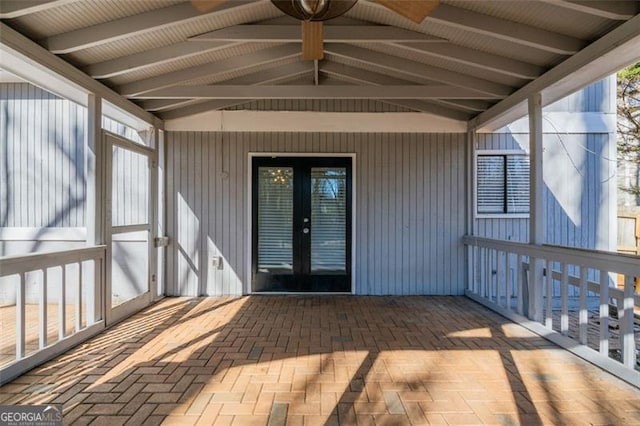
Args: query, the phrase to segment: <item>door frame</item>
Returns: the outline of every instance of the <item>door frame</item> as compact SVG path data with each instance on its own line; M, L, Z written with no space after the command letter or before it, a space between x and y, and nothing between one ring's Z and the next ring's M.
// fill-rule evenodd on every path
M106 326L111 325L128 317L150 305L155 298L156 289L153 277L157 254L154 245L154 228L158 186L154 184L154 169L156 165L156 148L144 146L111 132L103 130L103 144L105 151L105 201L106 205L105 216L105 239L106 251L105 272L104 307ZM147 157L149 173L148 223L135 225L113 226L112 222L113 174L113 146ZM112 306L112 269L113 260L112 251L113 235L132 231L147 231L148 258L147 263L147 291L115 307Z
M333 294L329 292L316 293L312 292L297 293L293 292L260 292L254 293L251 289L253 254L253 159L263 157L295 157L318 158L351 158L351 164L351 264L351 294L356 294L356 212L357 182L356 153L309 153L297 152L293 153L287 152L249 152L247 160L247 177L246 214L247 231L245 237L246 258L245 269L246 276L243 290L244 294ZM349 292L342 292L337 294L349 294Z

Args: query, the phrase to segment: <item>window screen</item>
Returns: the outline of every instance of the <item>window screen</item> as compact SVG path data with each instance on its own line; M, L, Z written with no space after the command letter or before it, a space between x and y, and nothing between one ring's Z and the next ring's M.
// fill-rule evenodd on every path
M522 155L479 155L477 159L477 213L482 214L525 214L529 212L529 157Z

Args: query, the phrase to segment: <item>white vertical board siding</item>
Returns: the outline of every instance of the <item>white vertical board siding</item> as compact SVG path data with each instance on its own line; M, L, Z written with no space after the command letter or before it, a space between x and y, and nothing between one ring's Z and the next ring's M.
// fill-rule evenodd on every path
M615 178L616 169L615 150L615 135L599 133L597 134L545 134L543 142L544 146L544 169L546 214L547 222L546 243L550 244L591 249L616 250L612 245L611 226L616 220L615 211L610 208L615 205L615 189L611 183ZM499 218L491 219L477 218L476 223L477 235L485 237L528 242L528 219ZM478 134L478 150L528 150L528 134L494 133L496 134Z
M171 239L168 263L168 293L178 295L241 295L251 278L246 276L248 226L247 222L248 158L249 152L308 153L355 153L356 214L355 219L355 291L359 294L385 295L434 294L458 295L464 292L464 253L460 240L465 232L464 134L351 134L167 132L167 163L168 233ZM223 269L214 269L211 262L215 255L224 258Z
M611 99L615 99L616 95L616 77L613 75L598 81L544 108L544 112L592 112L615 113L615 102L611 102Z
M84 173L84 149L86 137L86 108L26 83L1 83L0 91L0 227L84 227L85 192Z

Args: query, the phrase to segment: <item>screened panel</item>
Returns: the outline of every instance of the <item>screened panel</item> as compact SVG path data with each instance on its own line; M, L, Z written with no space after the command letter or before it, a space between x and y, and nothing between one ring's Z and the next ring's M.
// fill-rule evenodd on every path
M293 252L292 247L293 225L293 168L287 167L259 167L258 198L258 272L293 272Z
M138 225L149 223L149 211L148 213L150 190L149 161L147 156L129 150L114 146L113 150L112 165L112 226Z
M529 213L529 157L522 155L516 156L507 156L507 213Z
M311 272L346 272L346 224L347 194L346 180L347 176L346 168L311 168Z
M504 213L505 189L505 156L478 156L477 161L477 213Z

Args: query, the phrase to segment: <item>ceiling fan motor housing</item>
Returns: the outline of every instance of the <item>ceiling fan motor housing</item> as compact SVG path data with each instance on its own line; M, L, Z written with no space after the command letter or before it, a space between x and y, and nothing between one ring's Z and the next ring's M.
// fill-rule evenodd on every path
M302 21L323 21L335 18L345 13L354 6L357 0L270 0L276 7L286 14Z

